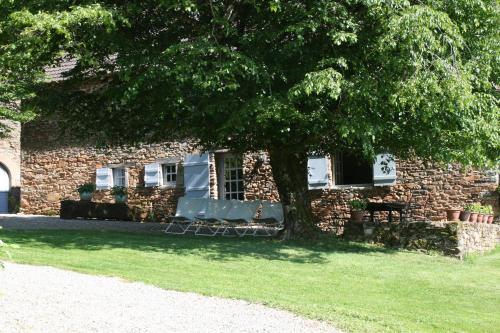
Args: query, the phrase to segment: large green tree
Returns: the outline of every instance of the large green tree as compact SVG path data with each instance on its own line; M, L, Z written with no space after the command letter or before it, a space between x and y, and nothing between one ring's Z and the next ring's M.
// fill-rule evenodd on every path
M498 96L500 8L496 0L385 0L159 0L124 1L116 0L70 1L45 0L2 1L0 11L0 100L24 100L19 113L54 113L74 133L90 133L106 142L139 142L169 140L172 136L196 138L205 148L226 147L239 152L268 150L281 201L293 208L288 216L288 230L307 234L313 232L314 224L307 187L307 154L355 150L370 160L378 152L389 151L400 157L418 156L439 161L484 165L497 163L500 149ZM62 83L50 84L43 77L44 67L56 65L65 59L76 59L77 65ZM91 80L93 88L81 85Z

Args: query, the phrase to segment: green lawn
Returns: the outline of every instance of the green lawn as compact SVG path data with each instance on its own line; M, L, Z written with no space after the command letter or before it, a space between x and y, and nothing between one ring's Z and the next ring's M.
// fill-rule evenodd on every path
M330 321L338 327L350 332L497 332L500 328L500 249L486 256L470 258L464 261L448 258L408 252L400 252L377 247L328 239L315 243L284 243L262 239L228 239L181 236L146 235L104 232L46 231L12 231L0 230L0 239L14 246L9 248L11 260L20 263L55 266L87 273L118 276L129 280L142 281L164 288L232 298L244 299L286 309L309 317Z

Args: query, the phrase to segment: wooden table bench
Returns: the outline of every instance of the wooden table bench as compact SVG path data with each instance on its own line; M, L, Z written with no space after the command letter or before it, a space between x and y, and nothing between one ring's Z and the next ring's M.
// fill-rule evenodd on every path
M403 202L379 202L381 203L373 202L369 202L367 205L367 209L370 213L370 220L373 224L374 220L374 211L389 211L388 222L392 224L393 218L392 211L398 211L400 218L401 223L403 219L403 212L406 208L407 204Z

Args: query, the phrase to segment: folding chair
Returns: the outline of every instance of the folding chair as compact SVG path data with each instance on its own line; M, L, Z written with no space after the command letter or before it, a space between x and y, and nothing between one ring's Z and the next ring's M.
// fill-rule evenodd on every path
M195 235L211 236L215 236L219 233L224 233L227 227L223 219L225 218L228 212L231 208L232 202L229 200L224 200L208 199L208 204L207 209L205 215L197 218L199 222L196 230ZM208 230L209 234L205 233L206 230Z
M256 228L256 229L253 235L256 236L272 236L278 232L282 228L284 223L283 208L282 204L279 202L273 203L269 201L262 201L262 209L261 213L260 218L254 219L257 225L263 226L264 235L259 235L258 232L260 228ZM270 227L274 229L274 233L268 231Z
M207 209L208 201L210 199L202 198L194 198L180 197L178 202L176 212L174 217L170 217L170 222L164 232L170 234L185 234L191 227L197 223L197 217L204 215ZM173 232L171 230L174 226L176 227ZM180 231L175 231L175 229L180 229Z
M226 224L226 229L222 235L226 237L229 230L233 230L237 235L241 237L246 235L249 230L252 231L252 223L255 216L260 205L260 200L252 201L247 201L231 200L232 202L231 208L228 212L225 218L223 219ZM244 230L242 232L239 231L239 228Z

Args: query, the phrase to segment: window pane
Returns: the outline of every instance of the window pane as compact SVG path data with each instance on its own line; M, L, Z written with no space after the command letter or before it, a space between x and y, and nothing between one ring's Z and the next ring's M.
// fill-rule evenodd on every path
M373 168L372 163L361 158L353 154L348 154L345 153L336 155L335 166L335 183L338 185L346 185L369 184L373 182Z
M162 164L163 181L163 185L172 185L177 182L176 181L176 165L174 164L164 164L163 166Z

